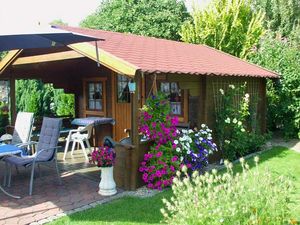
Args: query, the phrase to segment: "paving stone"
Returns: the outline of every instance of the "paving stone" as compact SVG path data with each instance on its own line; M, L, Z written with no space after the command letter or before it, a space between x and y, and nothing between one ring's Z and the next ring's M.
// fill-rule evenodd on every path
M0 225L16 224L31 224L35 225L48 221L56 219L60 217L74 213L79 210L85 210L103 203L104 200L108 201L112 198L102 196L97 193L99 182L99 173L95 169L95 179L92 174L87 176L86 175L82 175L75 169L76 165L71 165L71 163L62 163L61 161L60 166L63 174L62 179L63 185L58 185L57 178L54 168L47 166L41 166L42 170L42 177L37 176L34 182L33 196L28 196L28 188L30 172L29 170L25 171L22 167L18 175L14 169L12 172L12 186L6 189L8 192L19 195L23 198L20 199L13 199L0 193ZM85 164L84 160L78 165L83 166L90 166ZM3 171L3 163L0 162L0 171ZM68 171L71 167L74 171ZM119 193L123 193L121 189Z

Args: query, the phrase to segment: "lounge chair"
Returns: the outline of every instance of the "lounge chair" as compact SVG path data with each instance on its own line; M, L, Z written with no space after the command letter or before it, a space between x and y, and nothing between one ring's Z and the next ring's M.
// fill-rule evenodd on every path
M13 135L5 134L1 136L0 141L1 142L5 142L9 141L11 142L10 144L14 145L23 144L29 142L31 136L33 121L34 121L33 116L35 114L28 112L19 112L17 115L17 116L13 133Z
M30 142L26 144L26 146L31 145L37 144L36 151L33 155L25 156L12 156L5 158L6 165L6 169L8 169L8 187L11 183L11 166L18 166L31 167L31 174L29 190L29 195L32 195L35 166L41 164L45 163L54 162L55 164L57 174L59 179L59 183L61 183L60 176L58 168L56 155L58 147L57 145L60 134L60 131L62 123L61 119L50 118L44 117L42 125L41 131L38 142Z

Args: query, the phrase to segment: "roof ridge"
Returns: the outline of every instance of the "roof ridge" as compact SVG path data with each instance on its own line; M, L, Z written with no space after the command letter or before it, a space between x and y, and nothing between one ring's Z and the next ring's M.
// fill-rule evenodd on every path
M115 56L145 71L173 71L174 68L179 71L186 73L197 73L203 70L204 73L211 70L212 74L220 70L223 75L229 75L240 74L246 76L263 77L278 78L279 74L248 61L229 54L204 44L196 44L153 37L144 36L130 33L126 33L88 28L65 26L60 25L56 28L70 31L97 37L101 37L104 36L105 40L104 44L100 45L99 48L106 51ZM214 62L213 58L209 60L205 59L206 56L198 53L211 54L211 57L216 57L222 62ZM192 62L181 57L184 56L193 59ZM202 65L196 62L196 60L201 60L204 64ZM178 61L178 57L182 59ZM187 69L187 65L191 66Z
M204 44L201 44L201 46L208 48L208 49L216 51L224 55L226 55L232 58L237 59L245 63L249 64L258 68L266 71L267 72L271 73L277 76L279 76L279 74L275 73L275 72L258 65L251 62L238 57L230 54L226 52L220 50Z
M198 44L188 43L186 42L173 40L156 37L150 36L146 36L132 33L128 32L110 31L111 30L98 29L94 28L78 27L73 26L59 25L55 25L55 27L63 29L63 28L80 29L92 31L98 32L96 31L111 33L121 35L134 36L139 38L154 39L162 41L174 42L175 43L180 43L192 45L201 45L203 44Z

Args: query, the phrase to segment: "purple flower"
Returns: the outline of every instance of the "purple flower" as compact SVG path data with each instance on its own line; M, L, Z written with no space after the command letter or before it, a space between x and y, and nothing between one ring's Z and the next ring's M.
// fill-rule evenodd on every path
M158 170L157 169L156 173L155 173L157 177L161 177L162 175L162 173Z
M157 158L161 157L163 154L160 150L156 155Z
M178 159L178 157L177 156L173 156L171 160L173 162L177 161Z
M175 170L174 166L171 165L170 168L171 171L174 172L175 172Z

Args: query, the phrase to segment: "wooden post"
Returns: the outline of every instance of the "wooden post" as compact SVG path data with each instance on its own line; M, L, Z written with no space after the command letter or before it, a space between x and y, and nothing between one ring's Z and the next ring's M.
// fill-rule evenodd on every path
M15 78L11 76L10 77L10 81L9 79L10 87L10 109L11 121L11 125L13 125L15 121L16 117L16 103L15 86Z
M141 73L140 71L136 71L135 79L134 80L136 83L136 89L135 93L131 94L132 104L132 113L132 128L131 137L132 143L135 147L132 150L131 172L131 183L130 188L131 190L135 190L137 186L138 173L139 161L139 143L140 141L138 129L139 105L140 107L139 101L140 89Z
M206 99L207 101L206 94L206 76L201 76L200 83L200 90L198 102L198 125L199 129L202 123L206 123L207 116L206 113Z
M260 86L261 100L259 110L261 112L261 116L260 120L261 124L261 132L264 133L266 132L266 119L267 121L266 115L267 107L266 90L266 79L261 79Z

